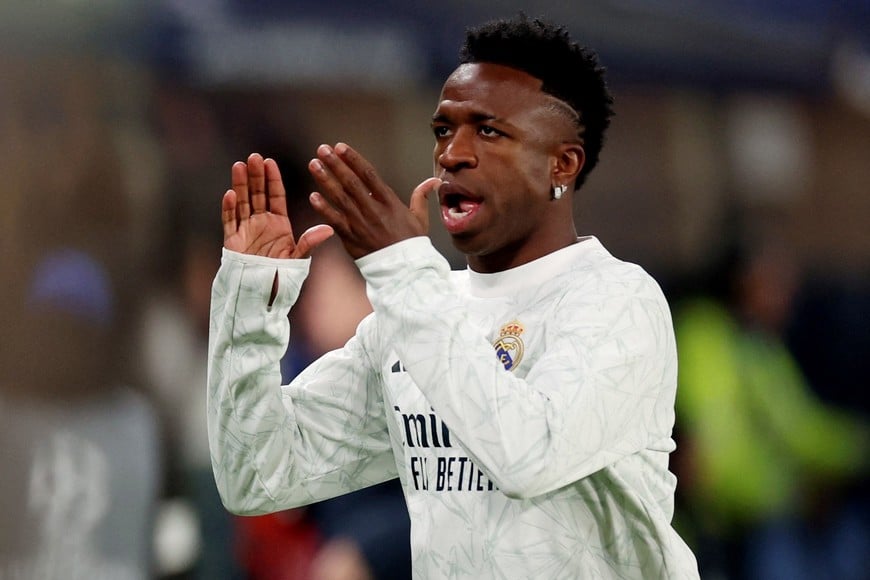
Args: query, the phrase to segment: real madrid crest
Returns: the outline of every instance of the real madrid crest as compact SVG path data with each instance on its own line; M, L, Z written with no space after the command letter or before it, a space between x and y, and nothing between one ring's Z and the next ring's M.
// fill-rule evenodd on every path
M499 332L499 336L494 343L494 347L497 355L500 361L504 366L506 370L511 371L519 364L522 358L524 350L524 345L521 336L525 330L522 324L515 320L504 325Z

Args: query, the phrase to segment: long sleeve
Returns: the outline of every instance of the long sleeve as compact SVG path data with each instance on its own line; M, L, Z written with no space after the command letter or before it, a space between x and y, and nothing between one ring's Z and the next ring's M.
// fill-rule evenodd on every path
M363 345L362 331L372 320L362 322L359 333L344 348L325 355L300 374L290 385L282 386L279 364L289 342L289 310L296 299L308 270L308 260L280 260L242 255L226 250L213 286L210 326L208 372L208 431L214 474L223 502L230 511L241 514L265 513L294 507L342 494L396 477L397 473L390 445L378 376ZM271 307L268 302L276 271L280 288Z
M544 352L522 378L507 370L494 354L492 340L469 322L471 311L468 301L458 299L450 281L447 262L421 237L388 247L359 261L383 335L395 335L394 347L408 371L434 409L478 465L509 497L534 497L565 486L642 450L670 452L676 377L675 346L668 307L658 287L642 269L611 259L613 269L605 264L582 283L541 299L552 300Z

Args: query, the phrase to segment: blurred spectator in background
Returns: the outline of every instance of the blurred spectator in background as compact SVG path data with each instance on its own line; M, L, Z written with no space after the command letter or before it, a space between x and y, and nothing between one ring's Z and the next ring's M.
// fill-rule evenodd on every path
M206 368L203 362L207 349L208 317L211 280L219 265L220 255L213 248L221 233L191 210L222 189L224 176L217 166L228 157L218 115L204 94L175 79L160 79L156 85L150 109L165 161L165 183L155 203L165 218L152 232L152 249L148 261L142 264L149 273L138 330L139 371L155 401L161 418L163 447L166 458L165 477L162 484L164 514L155 539L158 578L230 580L245 578L234 552L233 520L222 506L212 476L206 432L205 395Z
M836 503L844 490L866 477L868 464L868 427L857 418L820 401L783 341L801 279L799 268L785 243L767 226L765 235L732 249L722 261L707 296L683 302L675 318L680 365L677 410L680 450L674 466L681 479L684 503L681 523L690 531L704 578L756 579L867 578L870 531L867 520L843 520L843 506Z
M110 55L98 55L77 44L73 33L61 50L27 53L22 42L1 61L2 130L0 134L0 173L4 175L1 248L3 272L0 360L0 578L45 579L144 579L153 577L153 531L161 468L157 418L152 404L131 374L130 326L136 315L141 233L146 229L149 197L135 194L160 169L150 164L147 134L137 113L138 71ZM150 170L135 172L127 162L133 156Z
M158 405L163 427L163 446L167 460L162 492L166 506L172 515L158 531L156 546L160 577L164 578L243 579L235 558L232 520L223 508L213 481L206 438L204 381L205 369L201 362L207 351L207 318L211 279L217 269L219 258L212 249L212 232L196 227L174 231L172 238L177 241L173 262L178 266L161 288L152 288L143 315L141 327L141 370Z
M0 366L0 517L0 578L91 580L95 579L142 580L152 577L152 528L160 475L160 465L156 417L148 400L140 393L120 383L121 352L117 332L119 300L106 268L90 254L68 246L39 253L30 269L22 259L4 289L21 279L27 282L4 299L4 327Z

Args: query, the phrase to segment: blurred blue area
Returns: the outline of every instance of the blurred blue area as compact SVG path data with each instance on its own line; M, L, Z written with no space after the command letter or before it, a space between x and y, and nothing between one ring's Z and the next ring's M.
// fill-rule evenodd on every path
M202 75L206 81L219 83L252 73L250 61L241 57L245 49L272 52L270 67L276 77L306 72L311 79L325 81L354 72L358 77L399 81L443 78L451 69L465 25L522 11L564 23L577 38L600 51L614 78L635 82L670 83L719 88L749 87L822 92L831 85L831 63L846 45L870 51L870 4L865 0L820 1L816 0L709 0L698 2L685 0L577 2L542 0L532 3L445 0L441 2L388 0L368 3L340 0L321 2L309 0L188 0L38 3L34 5L14 0L0 8L0 27L8 49L81 41L82 36L101 49L121 50L156 63L168 71ZM295 51L303 60L285 58ZM354 66L341 65L349 58Z
M409 2L387 1L366 4L344 0L328 2L262 0L258 2L231 1L202 3L217 8L199 23L217 14L251 31L309 21L334 30L335 34L408 34L413 46L402 54L415 73L437 80L451 72L464 26L495 17L509 15L525 7L530 15L538 15L564 23L577 38L600 51L614 78L637 82L674 82L687 85L722 87L764 87L808 91L824 90L831 83L830 63L845 41L870 49L870 4L859 0L827 2L805 0L793 2L771 0L727 2L723 0L692 2L686 0L582 2L539 1L532 4L517 2L494 3L481 1ZM187 29L188 55L195 62L199 30Z
M821 90L830 82L829 65L840 43L848 39L866 47L870 44L870 10L867 3L856 0L831 3L807 0L794 2L770 1L751 2L625 1L567 3L548 0L534 3L527 12L563 22L577 37L598 48L615 78L651 82L674 81L690 85L737 86L766 86L804 90ZM466 24L512 13L524 7L522 2L501 2L495 10L492 2L382 2L362 4L348 1L320 2L300 1L290 2L230 0L220 7L226 17L253 29L298 21L315 21L333 26L337 32L390 30L396 27L412 35L422 55L427 76L439 79L451 70L457 45Z

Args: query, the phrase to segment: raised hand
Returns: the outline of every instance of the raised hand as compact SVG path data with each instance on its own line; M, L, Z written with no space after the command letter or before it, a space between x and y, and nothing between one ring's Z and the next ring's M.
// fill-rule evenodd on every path
M369 162L346 144L340 143L333 148L322 144L317 150L317 158L309 162L309 170L319 186L319 191L311 194L310 202L323 219L335 229L349 254L355 259L404 239L426 234L428 230L428 218L427 201L429 194L437 189L441 182L438 178L430 178L421 183L412 193L409 208L383 181Z
M222 219L224 235L224 245L227 249L242 253L278 258L303 258L308 256L313 249L333 234L333 229L327 225L314 226L303 233L297 241L294 237L287 210L286 194L277 164L273 159L264 159L255 152L248 157L247 163L239 161L232 166L232 188L224 194L222 202Z

